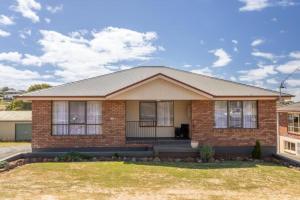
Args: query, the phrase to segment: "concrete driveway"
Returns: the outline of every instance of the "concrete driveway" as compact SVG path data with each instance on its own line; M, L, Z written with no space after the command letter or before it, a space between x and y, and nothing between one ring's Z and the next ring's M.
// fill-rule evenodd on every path
M20 153L26 153L31 152L31 145L30 143L28 144L18 144L14 146L10 146L0 147L0 161L4 159Z

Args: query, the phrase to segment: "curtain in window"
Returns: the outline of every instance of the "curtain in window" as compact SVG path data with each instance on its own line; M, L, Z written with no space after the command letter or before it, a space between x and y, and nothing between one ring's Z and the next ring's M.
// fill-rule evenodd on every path
M242 126L242 105L241 101L230 101L228 102L229 110L229 127L232 128L241 128Z
M294 132L294 125L293 114L288 114L288 131L293 132Z
M102 122L102 106L101 102L97 101L88 101L87 104L87 134L89 135L102 134L102 130L101 126Z
M257 128L257 108L256 101L243 101L243 124L244 128Z
M173 102L171 101L162 101L157 103L157 126L173 126L174 111L173 110Z
M70 119L69 134L74 135L80 135L85 134L85 130L86 114L85 102L70 102Z
M294 132L300 132L299 125L299 114L294 114Z
M156 103L154 102L141 102L140 105L140 125L143 126L155 126L156 122Z
M227 128L227 101L215 101L215 128Z
M52 132L53 135L67 135L68 133L68 102L66 101L54 101L53 104L52 113L53 111L52 118L53 118L52 121L53 125Z

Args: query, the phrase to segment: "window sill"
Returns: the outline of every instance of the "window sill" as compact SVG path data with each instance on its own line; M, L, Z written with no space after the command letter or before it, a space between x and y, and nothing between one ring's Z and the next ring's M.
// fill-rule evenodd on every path
M73 134L63 135L57 135L51 134L51 136L56 137L75 137L73 136L78 137L99 137L103 135L101 134L86 134L82 135L84 134L80 135Z
M296 151L288 150L284 149L284 152L289 154L296 155Z
M294 132L288 131L288 134L295 135L296 135L300 136L300 132Z

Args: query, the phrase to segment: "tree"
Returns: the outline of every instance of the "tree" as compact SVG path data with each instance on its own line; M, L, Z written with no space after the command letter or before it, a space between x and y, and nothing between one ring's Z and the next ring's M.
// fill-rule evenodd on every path
M25 110L31 110L31 103L29 102L25 102L21 100L13 100L13 101L9 103L6 107L6 110L14 111Z
M5 87L1 88L1 91L4 92L9 90L9 87Z
M31 110L31 103L29 102L25 102L21 100L18 100L14 99L14 100L10 102L11 103L6 106L6 110L10 110L14 111L21 110ZM48 84L42 83L44 84L36 84L32 85L28 88L27 92L31 92L47 88L52 87Z
M51 86L51 85L44 83L40 84L35 84L30 86L27 90L27 92L31 92L43 89L50 88Z

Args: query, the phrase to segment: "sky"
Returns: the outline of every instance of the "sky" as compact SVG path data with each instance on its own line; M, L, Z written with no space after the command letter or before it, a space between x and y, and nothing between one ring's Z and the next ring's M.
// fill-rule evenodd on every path
M0 87L8 86L18 89L26 89L29 85L37 83L47 83L55 85L113 72L138 66L167 66L206 75L262 87L277 90L281 81L293 72L286 82L284 92L296 95L295 101L300 99L300 1L294 0L183 0L77 0L70 1L56 0L0 0Z

